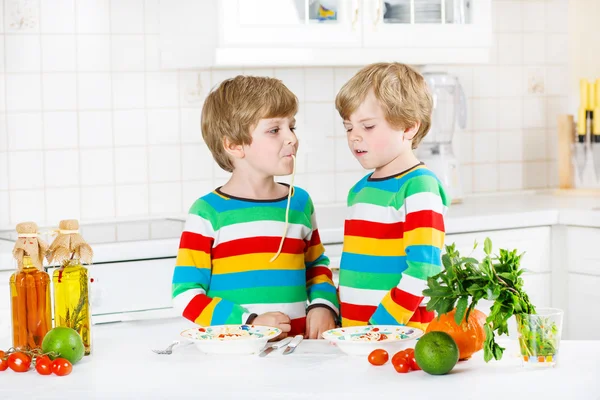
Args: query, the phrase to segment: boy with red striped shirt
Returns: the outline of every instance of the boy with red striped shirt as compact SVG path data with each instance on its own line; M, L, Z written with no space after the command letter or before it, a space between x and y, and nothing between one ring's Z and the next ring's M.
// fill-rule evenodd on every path
M423 77L406 65L395 63L379 63L365 67L343 86L336 98L336 107L345 125L350 150L364 168L374 170L353 186L348 195L349 214L344 227L344 245L340 268L339 296L342 326L367 325L408 325L425 329L435 314L427 311L422 291L426 288L427 278L441 272L441 253L444 242L444 219L450 200L438 178L417 159L413 152L430 128L432 107L432 99Z
M298 106L297 97L277 79L246 76L239 76L225 81L208 95L202 111L202 135L215 160L222 169L233 173L227 183L197 200L191 207L182 236L172 282L172 294L174 303L184 317L200 325L249 324L274 326L291 335L302 334L311 339L320 338L322 332L335 327L338 311L338 299L317 227L313 204L307 191L275 182L273 177L292 173L298 143L295 133L295 116Z

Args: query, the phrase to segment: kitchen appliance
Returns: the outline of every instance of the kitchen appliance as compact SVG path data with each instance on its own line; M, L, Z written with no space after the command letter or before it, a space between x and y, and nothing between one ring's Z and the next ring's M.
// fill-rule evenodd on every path
M456 125L462 129L466 128L467 109L466 100L463 89L457 77L443 72L425 72L423 75L430 89L433 100L433 109L430 130L418 147L417 154L420 160L437 175L451 196L453 203L461 202L463 198L463 192L459 169L459 164L454 154L452 142Z

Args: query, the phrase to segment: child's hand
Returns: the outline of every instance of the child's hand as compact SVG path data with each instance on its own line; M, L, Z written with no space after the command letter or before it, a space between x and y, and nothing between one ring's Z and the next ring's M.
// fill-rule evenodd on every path
M287 333L291 330L291 321L288 315L280 312L268 312L258 315L252 322L253 325L257 325L268 326L278 328L282 330L282 334L281 334L275 339L282 339L287 337Z
M321 334L329 329L333 329L336 327L333 313L330 309L323 307L315 307L308 312L306 320L306 327L305 338L310 339L320 339L322 338Z

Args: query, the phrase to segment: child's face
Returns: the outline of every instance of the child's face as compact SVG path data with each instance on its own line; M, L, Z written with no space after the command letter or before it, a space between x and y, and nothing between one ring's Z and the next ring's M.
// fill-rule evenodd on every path
M404 138L404 129L394 129L387 121L383 110L373 92L371 90L362 103L344 124L347 133L348 145L353 154L364 169L379 169L389 164L411 148L411 141Z
M294 134L296 122L294 116L285 117L266 119L261 119L251 134L252 138L252 144L244 146L244 158L249 165L253 167L256 171L268 176L278 176L291 174L293 170L293 160L291 156L296 154L298 143L295 133Z

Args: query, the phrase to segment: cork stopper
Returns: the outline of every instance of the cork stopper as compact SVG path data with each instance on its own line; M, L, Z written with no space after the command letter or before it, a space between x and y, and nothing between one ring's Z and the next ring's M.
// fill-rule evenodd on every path
M48 244L38 237L38 227L36 223L32 222L25 222L17 224L16 229L18 236L13 251L13 256L17 261L19 270L23 269L23 259L25 256L29 256L34 266L41 271L43 270L43 259L45 254L48 249Z
M47 254L47 258L50 263L63 263L72 259L79 259L82 263L91 264L93 255L92 249L85 241L79 232L79 221L72 219L70 220L64 220L60 221L57 237L53 241Z

